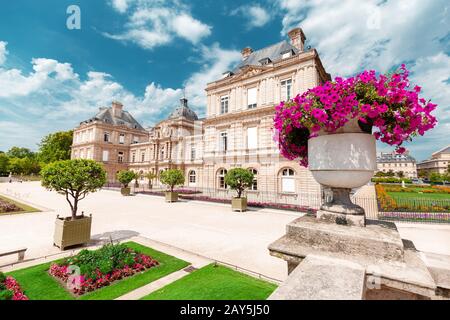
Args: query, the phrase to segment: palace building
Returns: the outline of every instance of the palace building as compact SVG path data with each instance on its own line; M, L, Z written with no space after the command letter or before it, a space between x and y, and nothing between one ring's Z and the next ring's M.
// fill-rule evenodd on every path
M169 168L180 168L186 175L186 187L218 192L228 192L224 177L228 170L235 167L247 168L255 172L255 181L248 193L249 198L262 199L285 203L298 203L297 198L309 194L320 195L320 186L312 177L311 173L294 161L288 161L281 156L273 137L273 119L275 107L279 102L289 100L296 95L331 79L323 66L316 49L305 49L305 35L299 27L288 32L289 39L256 51L248 47L242 50L242 60L233 70L225 70L222 77L207 85L206 117L201 119L190 109L186 98L180 99L180 104L167 118L149 129L144 129L123 107L119 102L113 102L110 108L101 108L93 118L81 123L74 131L74 141L72 149L72 158L88 158L104 163L110 182L116 182L116 173L123 169L130 169L143 175L148 172L158 173Z
M401 154L397 154L396 152L386 153L382 152L377 155L377 172L381 172L386 173L391 172L398 176L402 176L406 178L417 178L417 170L416 161L409 153Z

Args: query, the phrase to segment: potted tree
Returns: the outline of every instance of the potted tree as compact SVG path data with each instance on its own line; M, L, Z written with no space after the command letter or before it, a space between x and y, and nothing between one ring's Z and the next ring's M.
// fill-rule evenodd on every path
M149 172L145 174L145 178L149 179L148 180L148 185L149 189L152 189L153 185L153 180L157 178L157 175L153 172Z
M225 177L225 182L229 187L237 192L237 197L232 198L232 211L238 211L243 212L247 210L247 198L242 196L244 192L247 188L250 188L253 183L254 179L254 174L250 171L246 169L240 168L235 168L230 170L229 170Z
M121 192L122 196L129 196L131 192L129 185L132 181L132 180L136 179L136 173L132 171L126 170L122 170L117 173L117 178L122 185Z
M161 172L160 177L160 181L170 189L165 192L166 201L169 202L174 202L178 201L178 193L174 191L175 186L183 185L185 181L185 178L182 171L178 169L171 169Z
M407 151L402 145L418 135L422 135L436 125L436 118L430 113L436 108L435 104L419 96L421 88L417 86L411 88L407 68L403 64L400 69L388 75L381 75L373 71L365 71L357 76L346 79L338 78L311 89L289 101L280 103L276 108L274 126L277 133L279 147L282 155L291 160L299 160L301 165L309 168L317 182L332 189L333 195L332 201L323 205L317 216L321 219L334 221L341 224L365 226L364 209L350 202L350 190L364 185L371 179L376 168L376 139L395 147L398 154Z
M71 216L66 218L62 218L58 215L55 223L54 244L63 250L67 247L71 246L84 244L90 242L91 232L92 216L77 215L79 201L83 200L89 193L95 192L102 188L106 182L106 173L102 165L92 160L78 159L59 161L46 165L41 171L41 184L46 188L64 195L71 208Z

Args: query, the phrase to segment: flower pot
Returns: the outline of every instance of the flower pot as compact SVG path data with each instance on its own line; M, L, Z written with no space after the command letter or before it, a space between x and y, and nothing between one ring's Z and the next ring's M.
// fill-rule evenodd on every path
M376 145L374 136L363 131L357 124L356 120L352 120L345 126L339 129L336 133L328 134L324 132L320 132L318 137L309 139L308 144L308 151L309 167L315 180L323 186L330 188L333 193L333 197L332 201L323 205L317 215L319 219L327 220L331 220L337 223L344 224L363 226L365 225L364 209L358 205L351 203L350 196L351 189L361 187L369 182L377 168L376 161Z
M167 191L166 193L165 191L165 196L166 202L177 202L178 200L178 193L176 192L171 192Z
M63 250L67 247L78 245L82 245L88 243L91 238L91 230L92 216L87 217L85 216L78 216L74 221L70 218L61 218L58 216L55 222L54 245L58 247Z
M130 196L131 192L131 188L127 187L125 188L121 188L121 194L124 196Z
M242 212L247 211L247 198L244 197L238 198L237 197L232 199L232 211L238 211Z

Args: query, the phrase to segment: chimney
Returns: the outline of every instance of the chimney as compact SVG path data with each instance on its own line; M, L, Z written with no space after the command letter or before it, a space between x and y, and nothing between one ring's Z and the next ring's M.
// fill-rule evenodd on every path
M122 103L121 103L117 101L113 101L112 104L112 111L113 117L121 118L122 114L123 107Z
M242 60L243 60L247 59L249 55L253 52L253 49L249 47L244 48L241 52L242 54Z
M292 45L297 48L300 52L303 52L304 50L304 46L306 38L301 28L295 28L288 32L288 35L290 39L291 45Z

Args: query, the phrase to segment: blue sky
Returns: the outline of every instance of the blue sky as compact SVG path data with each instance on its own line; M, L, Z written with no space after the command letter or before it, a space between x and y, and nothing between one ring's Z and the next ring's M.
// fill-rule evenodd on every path
M416 0L381 1L335 0L212 1L152 0L41 0L2 1L0 9L0 150L6 150L15 144L35 149L42 136L50 132L72 128L95 113L99 106L109 105L112 99L120 100L143 124L148 126L165 117L177 104L185 86L191 106L202 116L206 104L204 89L207 82L214 80L240 60L240 50L246 46L258 49L286 38L287 31L296 26L302 27L307 37L307 43L318 50L326 69L334 76L349 76L369 67L384 72L404 62L413 72L412 79L424 88L424 96L439 104L438 117L440 123L436 129L407 146L418 159L424 159L432 152L450 143L450 7L445 0L426 1ZM81 10L81 30L68 30L66 26L66 10L69 5L78 5ZM391 149L380 145L380 151Z

